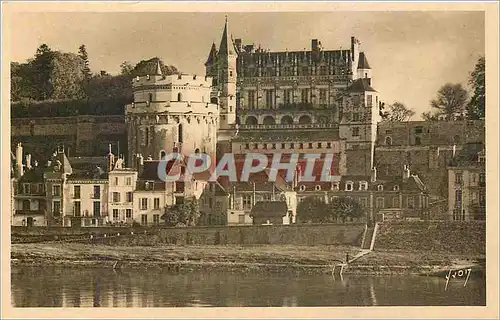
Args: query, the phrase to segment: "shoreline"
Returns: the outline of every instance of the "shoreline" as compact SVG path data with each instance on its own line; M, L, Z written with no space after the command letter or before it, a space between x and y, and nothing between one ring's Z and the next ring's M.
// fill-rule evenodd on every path
M11 267L19 266L77 268L100 268L112 271L146 269L157 269L169 272L189 272L203 270L212 270L234 272L300 273L311 274L332 274L333 266L345 261L346 251L352 258L360 249L353 246L306 246L298 248L294 246L169 246L151 247L129 247L94 245L68 245L57 243L47 243L43 244L34 244L12 245ZM343 271L343 275L434 275L441 271L472 266L476 272L485 268L478 262L483 256L471 257L464 255L446 255L442 253L428 253L387 250L376 250L348 264Z

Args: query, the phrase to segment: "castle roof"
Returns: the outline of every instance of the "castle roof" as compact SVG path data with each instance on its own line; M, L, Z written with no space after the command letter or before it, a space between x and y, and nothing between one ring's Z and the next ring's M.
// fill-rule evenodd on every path
M205 64L206 65L213 63L215 60L217 55L217 51L215 43L213 43L210 51L209 55Z
M368 79L366 79L360 78L362 79L357 79L352 82L349 88L349 91L352 92L378 92L370 86Z
M360 52L359 54L358 67L356 68L361 69L371 69L371 68L368 63L366 56L365 56L364 52Z
M219 48L219 54L222 54L226 56L229 55L234 55L235 53L234 45L232 41L228 35L228 27L227 16L226 19L221 41Z

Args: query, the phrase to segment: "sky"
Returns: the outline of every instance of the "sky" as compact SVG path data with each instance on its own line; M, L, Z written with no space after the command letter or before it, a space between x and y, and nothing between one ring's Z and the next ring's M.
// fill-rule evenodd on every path
M429 103L441 86L447 82L467 84L468 75L472 71L477 60L485 51L485 21L483 12L451 11L401 11L397 12L369 11L319 12L264 12L228 13L229 31L235 39L242 38L243 44L252 43L274 51L310 49L312 39L320 39L325 50L349 49L351 36L357 37L372 69L372 85L380 94L381 100L388 104L399 101L417 113L412 120L419 120L421 113L430 110ZM86 45L92 72L104 70L112 74L119 73L121 62L126 61L134 63L157 56L167 64L174 65L184 73L204 74L204 65L213 41L219 46L226 13L212 12L176 12L24 12L15 14L10 25L10 60L22 62L33 56L38 46L45 43L54 50L76 53L81 43Z

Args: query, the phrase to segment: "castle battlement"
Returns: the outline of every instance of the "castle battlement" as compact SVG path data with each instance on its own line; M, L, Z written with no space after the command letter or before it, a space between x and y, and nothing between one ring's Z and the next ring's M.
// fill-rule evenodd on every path
M134 90L141 90L146 89L151 86L158 87L164 86L166 87L161 89L192 89L200 87L206 88L210 88L212 85L212 77L206 76L201 76L193 74L180 74L176 75L151 75L139 76L133 79L132 83Z

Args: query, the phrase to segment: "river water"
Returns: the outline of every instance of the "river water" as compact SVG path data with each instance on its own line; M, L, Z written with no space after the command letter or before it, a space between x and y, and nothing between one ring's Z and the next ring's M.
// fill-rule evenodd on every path
M189 273L178 273L155 270L124 270L63 268L51 267L47 268L18 266L12 268L11 278L12 300L13 307L210 307L244 307L359 306L410 306L485 305L485 281L483 277L469 279L464 288L464 280L451 279L445 291L446 279L434 277L410 276L345 276L341 279L327 275L239 273L197 271Z

